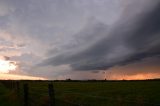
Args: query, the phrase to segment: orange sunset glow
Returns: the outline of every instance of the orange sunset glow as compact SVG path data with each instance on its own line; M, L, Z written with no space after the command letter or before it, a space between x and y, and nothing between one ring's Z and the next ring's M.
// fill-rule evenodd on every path
M0 80L47 80L45 78L37 77L30 76L24 75L19 75L9 74L9 72L14 71L16 70L17 66L16 62L12 61L11 61L0 59Z
M129 75L121 75L117 74L109 75L111 76L107 79L112 80L142 80L151 79L160 78L160 74L158 73L145 73L147 74L143 74Z
M38 77L29 76L25 75L20 75L8 74L4 74L0 73L0 80L48 80L46 78Z

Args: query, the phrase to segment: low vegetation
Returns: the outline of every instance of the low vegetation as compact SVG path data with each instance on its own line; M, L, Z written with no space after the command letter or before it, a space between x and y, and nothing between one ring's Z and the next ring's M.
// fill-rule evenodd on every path
M28 98L29 106L49 106L50 102L50 98L48 94L48 84L53 84L54 88L55 106L159 106L160 104L160 81L158 80L152 80L150 81L74 81L42 81L19 81L19 91L17 91L12 88L10 88L6 87L6 84L2 83L0 85L0 106L15 106L24 105L24 90L23 85L27 83L28 85Z

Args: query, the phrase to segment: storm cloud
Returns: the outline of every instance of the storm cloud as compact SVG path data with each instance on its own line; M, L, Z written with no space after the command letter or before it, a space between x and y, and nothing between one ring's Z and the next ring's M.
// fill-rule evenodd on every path
M45 60L40 64L38 65L52 65L54 66L67 64L71 66L73 70L79 70L83 71L88 70L103 70L116 66L129 64L149 57L154 57L160 54L160 2L155 0L156 1L151 1L147 3L152 3L152 5L145 4L142 2L137 6L141 6L137 12L136 7L135 5L126 8L124 13L120 19L110 28L109 28L104 24L100 24L100 22L97 22L97 24L89 25L86 26L90 28L85 28L76 35L81 35L81 37L80 38L76 37L74 39L76 42L71 49L66 47L66 51L63 52L56 55ZM131 13L131 18L130 16ZM51 50L50 53L51 55Z
M125 73L129 75L148 73L153 74L158 73L156 76L160 73L159 69L160 53L160 12L160 0L0 0L0 59L6 61L13 61L17 63L17 69L7 74L11 74L28 75L50 79L63 79L67 78L82 79L86 79L91 78L100 79L104 78L104 71L106 71L105 73L115 72L115 75L120 75L120 73Z

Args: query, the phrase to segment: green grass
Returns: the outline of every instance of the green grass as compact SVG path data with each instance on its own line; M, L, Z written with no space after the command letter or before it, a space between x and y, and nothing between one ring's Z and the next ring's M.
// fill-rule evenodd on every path
M141 81L143 82L94 82L90 82L82 83L84 82L72 83L55 83L55 89L57 98L69 99L71 101L84 104L93 106L97 106L97 104L100 106L111 106L116 105L114 106L120 105L120 106L141 105L149 105L160 104L160 91L159 93L160 87L160 82L147 82Z
M160 81L118 81L116 82L52 82L54 86L56 103L56 106L79 106L77 105L84 106L156 106L160 105ZM30 106L48 106L49 101L48 90L48 83L50 83L51 82L25 81L21 81L20 86L20 94L21 102L23 102L23 94L24 96L23 89L23 84L28 82L29 86L29 100ZM6 95L4 92L10 92L5 88L0 88L0 94L1 92ZM0 106L4 106L2 105L1 104L2 102L0 101ZM3 105L6 106L11 106L9 105ZM17 105L12 105L15 106Z
M20 103L18 96L14 91L7 88L1 83L0 84L0 106L21 106Z

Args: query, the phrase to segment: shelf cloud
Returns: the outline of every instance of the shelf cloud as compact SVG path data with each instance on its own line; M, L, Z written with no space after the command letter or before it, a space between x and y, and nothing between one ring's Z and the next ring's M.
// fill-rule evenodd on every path
M119 65L124 65L132 63L141 60L145 58L152 57L156 56L160 54L160 19L160 2L155 3L157 4L152 5L152 7L146 7L147 3L146 5L142 4L139 6L144 6L145 8L140 7L143 10L135 11L134 10L133 6L129 7L127 7L124 14L112 28L108 29L106 25L96 22L97 23L87 25L88 29L88 31L86 27L80 32L77 34L82 36L78 37L73 39L78 43L75 47L68 51L66 47L66 52L58 54L59 55L49 58L42 63L44 65L51 65L55 66L59 65L68 64L74 69L72 70L79 70L83 71L88 70L103 70ZM127 17L127 15L131 14L131 13L135 14L131 17ZM80 43L83 42L83 44ZM96 38L98 37L99 39Z
M113 73L117 76L124 72L128 75L141 74L149 74L154 76L159 75L154 73L160 73L159 69L160 53L160 0L13 0L0 0L0 56L5 62L7 60L16 62L18 67L17 70L10 72L10 74L16 74L26 76L33 76L48 79L64 79L69 77L72 78L83 79L92 78L99 79L104 78L104 70L107 73Z

